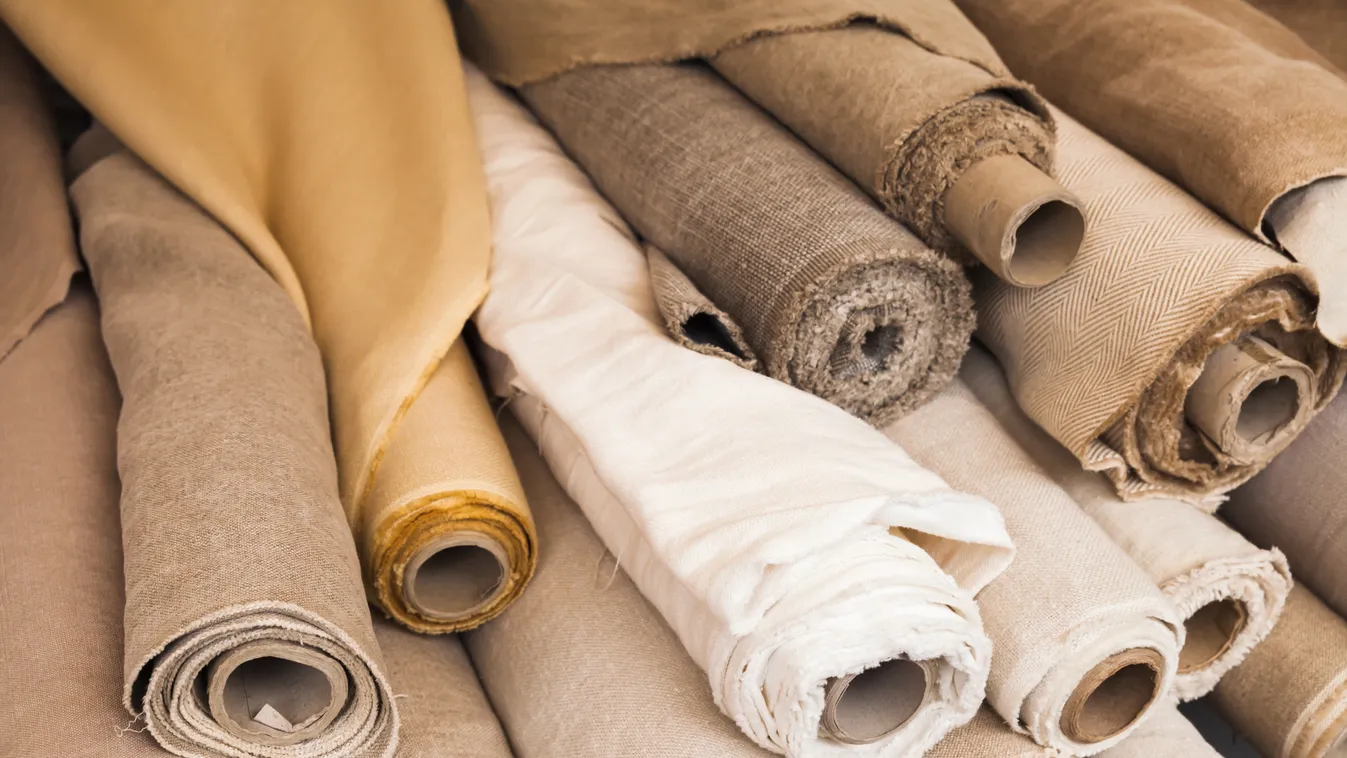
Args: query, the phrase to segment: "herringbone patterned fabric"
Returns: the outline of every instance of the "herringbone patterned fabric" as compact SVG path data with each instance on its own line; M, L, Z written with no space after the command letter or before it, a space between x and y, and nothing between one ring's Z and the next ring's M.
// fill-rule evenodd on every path
M977 276L979 337L997 354L1025 411L1093 470L1107 471L1126 499L1159 492L1196 501L1229 489L1256 473L1266 461L1245 465L1220 460L1210 464L1188 457L1195 433L1183 421L1183 401L1212 349L1256 329L1272 334L1281 348L1315 368L1319 380L1315 408L1322 407L1341 384L1343 365L1338 351L1312 333L1315 301L1314 284L1303 268L1247 237L1190 196L1071 119L1059 113L1059 178L1085 202L1091 225L1083 251L1064 277L1039 289L1014 288L988 275Z

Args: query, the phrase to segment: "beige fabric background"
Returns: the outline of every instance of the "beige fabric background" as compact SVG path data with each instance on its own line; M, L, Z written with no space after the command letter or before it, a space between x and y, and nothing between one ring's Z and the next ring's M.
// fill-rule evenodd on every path
M484 294L489 252L488 212L451 24L442 0L409 0L388 4L319 0L172 3L138 0L109 4L84 0L0 1L0 15L69 91L130 148L228 227L277 280L309 319L327 370L343 502L353 516L395 425Z
M71 192L81 227L81 242L102 306L102 329L123 398L117 438L126 580L124 703L133 713L144 713L154 737L181 756L288 755L287 748L263 746L222 726L186 686L218 655L255 639L339 663L349 679L350 695L326 729L303 745L305 755L391 755L396 743L397 717L364 601L354 544L340 505L319 353L293 304L232 236L130 154L122 151L95 163L74 182Z
M44 312L64 299L73 273L80 269L64 189L60 153L52 112L42 88L38 68L9 30L0 25L0 160L3 164L4 178L0 188L0 271L0 360L32 329Z
M1319 53L1336 66L1340 73L1347 72L1347 8L1338 0L1247 0L1253 5L1278 20L1300 36Z

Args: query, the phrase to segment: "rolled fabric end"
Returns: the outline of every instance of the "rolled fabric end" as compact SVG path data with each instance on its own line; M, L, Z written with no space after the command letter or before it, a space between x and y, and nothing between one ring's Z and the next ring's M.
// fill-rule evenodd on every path
M261 639L233 648L211 662L207 669L208 708L217 723L240 740L271 746L292 745L320 735L338 715L349 696L348 680L344 669L338 661L321 652L292 641Z
M1316 314L1316 325L1325 338L1339 347L1347 346L1347 176L1331 176L1286 193L1269 208L1264 220L1264 228L1269 237L1312 272L1322 295Z
M758 371L758 361L739 326L730 315L706 297L686 275L661 250L647 243L645 247L655 303L664 319L667 330L675 342L696 352L726 359L746 369Z
M1086 231L1086 221L1080 200L1045 172L1019 155L994 155L976 163L957 178L944 196L944 224L951 234L1001 279L1018 286L1035 287L1049 283L1062 275L1081 249Z
M858 745L876 742L905 725L927 701L933 684L929 665L900 658L884 662L872 669L831 679L825 685L824 709L820 721L821 728L836 741L846 744Z
M1162 692L1162 674L1165 664L1164 658L1158 651L1147 648L1135 648L1113 654L1093 667L1082 679L1065 703L1060 720L1061 731L1071 740L1085 744L1099 743L1119 735L1139 723Z

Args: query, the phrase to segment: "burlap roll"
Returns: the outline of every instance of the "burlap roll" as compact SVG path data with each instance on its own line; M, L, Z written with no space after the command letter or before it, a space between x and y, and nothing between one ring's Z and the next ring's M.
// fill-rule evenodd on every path
M1079 249L1085 225L1076 200L1051 179L1054 127L1045 103L1027 86L997 68L990 71L967 61L934 53L907 37L867 24L845 28L758 37L720 52L711 63L723 76L787 125L882 203L887 211L933 247L968 262L982 261L1001 277L1020 285L1037 286L1060 276Z
M683 346L698 352L726 359L749 370L758 370L758 360L743 336L742 330L730 316L707 298L686 275L658 248L647 244L645 248L650 271L652 291L670 337Z
M919 405L948 381L962 355L972 323L970 302L959 267L935 254L861 195L849 182L703 65L683 65L583 68L522 89L526 100L641 235L663 250L702 291L737 322L769 375L816 394L877 425Z
M1124 499L1164 495L1215 507L1219 495L1251 477L1298 435L1305 422L1337 393L1345 368L1341 353L1314 331L1315 279L1304 269L1240 233L1181 190L1064 115L1059 118L1058 175L1084 202L1092 223L1081 256L1064 277L1044 287L1031 290L1009 286L991 276L977 276L980 339L999 357L1021 408L1091 470L1106 472ZM1248 433L1249 449L1233 456L1186 419L1199 380L1207 366L1238 369L1228 380L1211 383L1223 413L1260 428ZM1214 360L1224 345L1239 353L1230 365ZM1272 352L1281 357L1263 363L1253 359Z
M1337 0L1247 0L1253 5L1279 21L1297 34L1335 66L1340 73L1347 72L1347 9Z
M1261 550L1213 516L1174 499L1156 498L1124 503L1103 476L1082 470L1078 462L1020 411L995 360L980 347L971 348L959 376L1015 440L1056 483L1071 496L1155 582L1183 619L1187 630L1173 690L1180 700L1192 700L1209 692L1224 674L1236 666L1265 638L1279 618L1292 582L1285 558L1278 549Z
M999 506L1016 547L1016 558L1007 571L978 595L978 603L995 648L988 685L988 702L1006 721L1041 744L1074 755L1092 755L1119 743L1141 723L1151 706L1170 695L1183 640L1182 620L1150 579L1018 445L960 379L936 398L886 431L916 459L962 491L988 498Z
M1347 624L1308 590L1299 586L1292 590L1281 619L1268 638L1218 684L1214 692L1215 704L1232 725L1268 758L1337 758L1347 742Z
M1184 188L1263 241L1280 241L1268 211L1284 195L1325 177L1347 175L1347 83L1330 70L1332 66L1284 26L1240 0L955 0L990 39L1015 73L1032 83L1057 106ZM1347 268L1335 265L1340 249L1286 246L1286 250L1318 276L1327 304L1347 301ZM1347 306L1324 309L1321 326L1336 344L1347 344ZM1346 204L1336 214L1347 214Z
M70 188L81 225L81 243L101 301L103 333L123 398L117 438L126 587L123 702L167 749L184 756L392 755L399 724L361 588L358 559L339 501L322 369L317 350L293 304L232 236L129 153L119 151L88 168Z
M0 360L31 330L44 313L65 297L72 275L79 267L63 183L60 151L51 109L42 90L42 82L38 68L7 27L0 26L0 165L4 165L0 183L0 280Z

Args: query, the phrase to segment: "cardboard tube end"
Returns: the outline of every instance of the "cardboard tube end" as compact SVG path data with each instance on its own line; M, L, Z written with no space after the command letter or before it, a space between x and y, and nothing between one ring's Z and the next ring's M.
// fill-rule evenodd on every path
M947 191L944 200L944 222L949 232L999 277L1012 284L1025 287L1043 286L1061 276L1079 252L1085 237L1086 221L1081 202L1053 178L1019 155L1004 155L985 159L966 170Z
M431 542L420 549L407 564L403 581L403 593L406 604L412 611L432 621L453 622L473 617L487 607L505 590L510 569L509 559L503 546L485 535L475 532L460 532Z
M1084 745L1098 743L1123 733L1137 723L1158 699L1162 685L1163 657L1158 651L1147 648L1137 648L1119 652L1099 663L1084 676L1063 707L1060 725L1063 733L1071 740Z
M1315 380L1313 370L1257 337L1245 336L1212 352L1185 400L1185 417L1229 458L1246 463L1256 462L1287 443L1308 420L1314 406Z
M1248 612L1244 604L1229 597L1205 605L1195 611L1185 622L1186 632L1184 645L1180 652L1178 667L1178 674L1191 674L1202 670L1217 661L1229 651L1247 624Z
M821 729L836 742L852 745L871 744L895 732L910 721L926 702L931 684L926 666L907 659L893 659L860 673L831 679L826 683L824 709L820 722Z
M262 639L243 644L220 655L207 669L207 707L215 721L230 734L249 743L268 746L289 746L320 735L343 709L349 694L348 676L341 664L320 651L289 641Z

